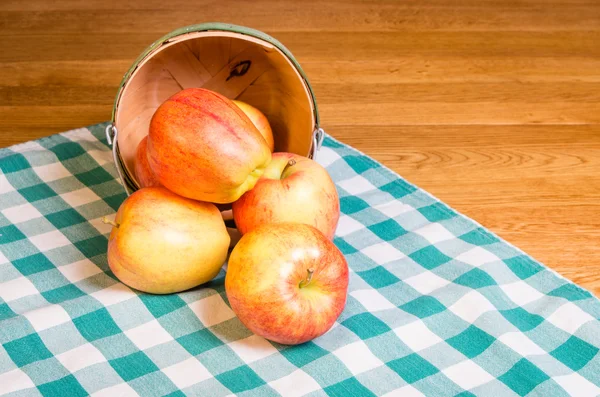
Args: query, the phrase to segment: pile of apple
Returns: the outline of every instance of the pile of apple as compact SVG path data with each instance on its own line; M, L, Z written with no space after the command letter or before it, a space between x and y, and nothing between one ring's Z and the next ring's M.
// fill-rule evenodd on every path
M113 273L124 283L140 291L157 294L167 294L186 290L210 281L218 274L228 257L231 241L226 223L229 213L242 236L229 255L224 287L231 307L243 324L256 334L283 344L303 343L325 333L334 323L345 306L348 283L348 268L344 257L331 240L339 218L339 201L335 186L326 170L313 160L292 153L273 153L274 141L268 121L260 111L242 102L232 101L217 93L205 89L191 88L179 92L161 104L152 117L148 135L139 145L136 154L135 173L141 188L124 201L116 214L108 245L108 262Z

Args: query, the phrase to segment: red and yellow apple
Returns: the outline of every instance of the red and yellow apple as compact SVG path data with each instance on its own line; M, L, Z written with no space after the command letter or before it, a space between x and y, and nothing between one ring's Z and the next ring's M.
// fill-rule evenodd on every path
M213 279L218 273L226 259L230 242L230 238L220 213L214 204L196 201L182 197L162 187L150 187L138 190L124 201L117 212L109 239L108 248L108 261L110 268L117 278L129 286L142 291L157 294L173 293L189 289Z
M259 131L267 143L272 153L274 150L274 139L271 127L269 122L265 115L261 111L254 107L244 102L237 100L231 101L236 104L248 117Z
M147 187L160 186L160 183L154 174L149 165L147 157L147 143L148 137L146 136L139 144L136 152L135 163L135 167L134 171L138 182L141 188Z
M270 163L253 189L244 194L240 199L233 203L233 215L236 224L242 235L263 224L283 222L294 222L305 223L315 227L332 240L339 219L340 207L337 191L334 184L326 170L313 160L291 153L274 153Z
M294 223L280 223L263 225L244 235L232 251L228 264L225 282L226 293L232 308L242 323L257 335L282 344L300 344L320 336L329 330L341 313L345 305L347 294L349 272L345 258L335 245L318 230L309 225Z
M171 97L158 107L151 120L147 148L147 154L150 167L161 184L170 190L184 197L215 203L227 203L235 201L244 193L252 188L263 173L271 158L271 153L264 139L252 122L237 105L225 97L215 92L199 88L190 88L181 91Z

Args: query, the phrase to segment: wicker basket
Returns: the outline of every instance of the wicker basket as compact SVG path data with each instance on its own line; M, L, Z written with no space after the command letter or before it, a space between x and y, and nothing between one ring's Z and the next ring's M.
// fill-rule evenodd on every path
M168 98L182 89L193 87L204 87L218 92L232 99L238 99L248 103L262 111L267 116L273 131L276 151L286 151L314 158L325 133L319 127L319 118L314 93L302 69L289 51L280 42L260 31L235 25L219 23L206 23L182 28L168 34L152 44L141 54L124 76L115 99L112 115L112 122L106 129L108 142L112 145L114 159L119 175L128 194L140 188L133 173L135 154L139 142L147 135L151 118L158 106Z

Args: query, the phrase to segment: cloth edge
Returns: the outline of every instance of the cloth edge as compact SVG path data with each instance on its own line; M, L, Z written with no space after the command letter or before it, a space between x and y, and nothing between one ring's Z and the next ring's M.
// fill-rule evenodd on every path
M462 218L485 230L497 239L538 264L551 273L561 279L575 286L580 290L590 295L590 297L585 299L594 299L600 303L600 298L587 289L581 286L572 280L561 274L557 271L533 257L529 254L497 234L488 228L482 225L475 220L465 215L434 195L404 178L399 174L372 157L357 149L352 146L341 141L326 133L326 137L360 155L368 158L380 166L380 168L404 181L410 186L421 191L428 196L436 201L444 204Z

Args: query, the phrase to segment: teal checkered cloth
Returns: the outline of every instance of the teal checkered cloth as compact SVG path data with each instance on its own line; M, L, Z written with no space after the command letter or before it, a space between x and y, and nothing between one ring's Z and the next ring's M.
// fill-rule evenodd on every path
M120 283L109 270L106 257L108 226L102 223L102 216L112 216L126 196L118 180L101 124L0 150L0 395L21 396L182 396L304 396L515 396L596 396L600 394L600 302L594 297L363 154L328 137L318 155L318 161L328 169L339 190L342 213L334 242L346 256L351 270L348 302L340 318L328 333L306 344L290 347L268 342L247 330L229 308L224 289L224 270L215 280L197 289L165 297L137 292Z

